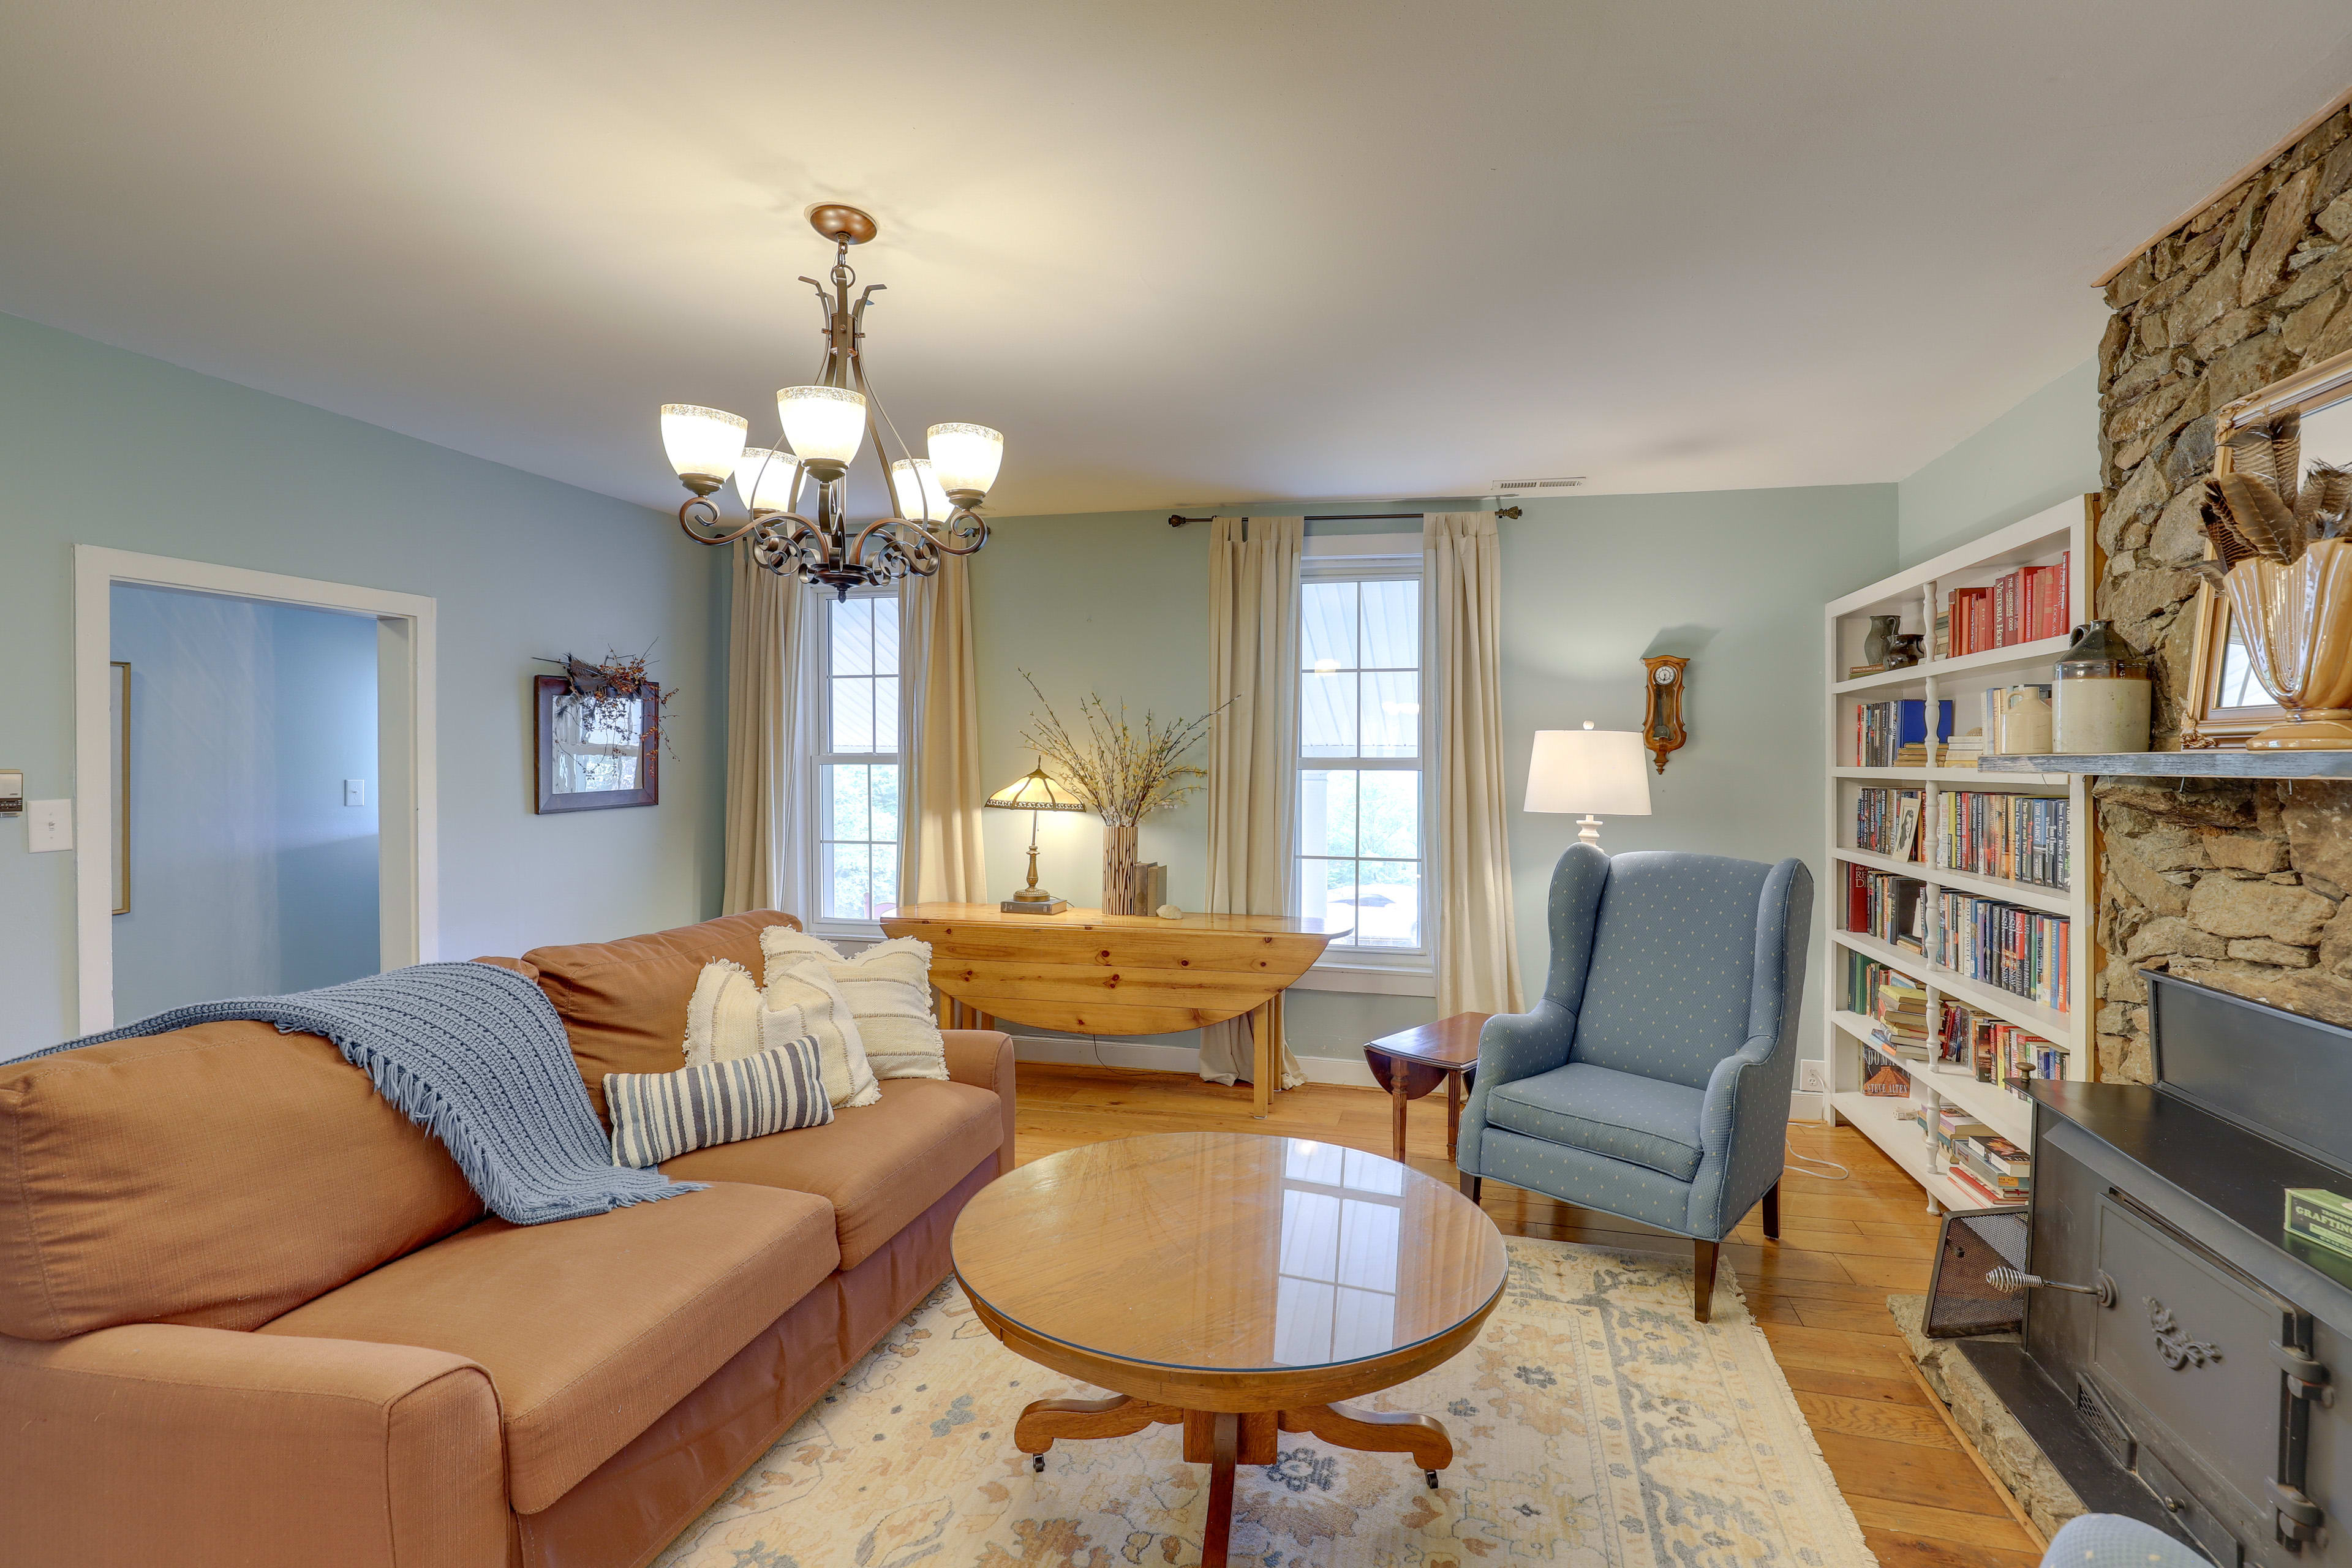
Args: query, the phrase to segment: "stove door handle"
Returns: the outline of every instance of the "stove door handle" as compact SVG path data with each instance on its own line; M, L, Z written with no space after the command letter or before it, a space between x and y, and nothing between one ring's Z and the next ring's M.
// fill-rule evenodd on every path
M2325 1364L2295 1347L2273 1341L2270 1347L2273 1359L2286 1375L2294 1397L2333 1407L2333 1391L2330 1371Z
M2284 1539L2296 1542L2306 1542L2314 1539L2325 1516L2323 1510L2300 1489L2265 1479L2266 1491L2276 1510L2279 1534Z

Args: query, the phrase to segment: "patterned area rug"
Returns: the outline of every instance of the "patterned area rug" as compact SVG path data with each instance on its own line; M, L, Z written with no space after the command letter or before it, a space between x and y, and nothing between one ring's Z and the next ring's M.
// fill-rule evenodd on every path
M1283 1434L1278 1463L1238 1472L1231 1561L1264 1568L1468 1568L1475 1563L1570 1563L1626 1568L1855 1568L1874 1562L1776 1363L1724 1269L1711 1326L1690 1321L1688 1269L1666 1259L1515 1237L1506 1293L1474 1346L1433 1372L1356 1405L1437 1415L1454 1436L1457 1458L1433 1492L1407 1457L1339 1451L1305 1434ZM1160 1426L1126 1438L1057 1444L1042 1475L1009 1442L1013 1419L1031 1399L1100 1393L1022 1359L990 1336L950 1280L844 1379L658 1560L655 1568L1114 1568L1199 1563L1209 1469L1181 1460L1177 1429Z

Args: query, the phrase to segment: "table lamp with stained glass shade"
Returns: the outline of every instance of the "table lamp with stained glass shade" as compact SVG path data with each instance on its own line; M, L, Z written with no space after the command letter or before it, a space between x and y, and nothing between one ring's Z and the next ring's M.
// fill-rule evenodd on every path
M983 804L988 807L1025 810L1032 814L1032 836L1028 849L1027 886L999 904L1003 912L1035 915L1057 914L1069 908L1066 900L1052 894L1037 885L1037 813L1047 811L1072 812L1087 809L1085 804L1071 795L1046 774L1040 764L1020 778L990 796Z
M1599 847L1600 816L1652 814L1643 735L1637 731L1597 731L1589 721L1580 731L1536 731L1524 809L1529 812L1580 813L1579 840Z

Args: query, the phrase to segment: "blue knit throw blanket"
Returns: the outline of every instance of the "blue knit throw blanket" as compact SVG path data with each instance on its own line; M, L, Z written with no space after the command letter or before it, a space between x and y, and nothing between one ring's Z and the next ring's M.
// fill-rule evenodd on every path
M490 1211L518 1226L590 1215L698 1190L702 1184L675 1184L657 1171L618 1166L587 1096L560 1017L536 984L516 972L488 963L431 963L306 992L195 1004L36 1053L39 1055L224 1020L258 1019L289 1033L313 1033L331 1040L347 1060L369 1075L381 1096L441 1141Z

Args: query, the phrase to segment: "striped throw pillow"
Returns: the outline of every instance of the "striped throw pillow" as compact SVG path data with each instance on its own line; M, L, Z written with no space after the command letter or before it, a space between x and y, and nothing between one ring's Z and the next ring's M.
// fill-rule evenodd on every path
M615 1165L646 1168L695 1149L829 1122L834 1113L823 1083L818 1047L814 1039L805 1037L753 1055L664 1074L605 1074L603 1082L612 1122L613 1160Z

